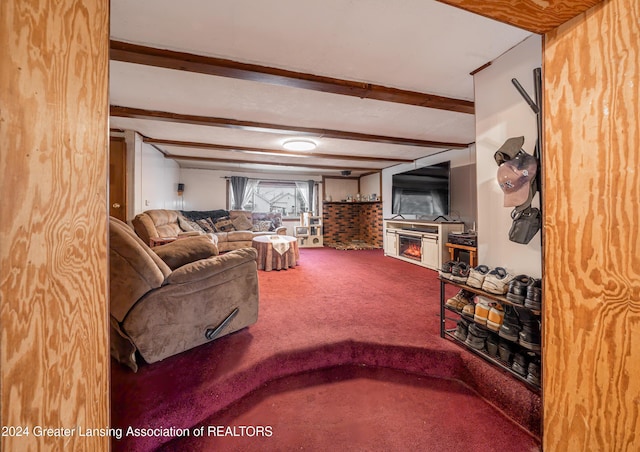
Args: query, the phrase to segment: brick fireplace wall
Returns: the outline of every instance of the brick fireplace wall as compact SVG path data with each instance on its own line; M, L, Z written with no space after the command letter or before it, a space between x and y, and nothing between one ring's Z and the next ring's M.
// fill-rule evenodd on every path
M325 202L323 205L323 239L326 244L337 243L348 243L354 241L361 241L376 248L381 248L383 245L382 233L383 229L382 214L382 202Z

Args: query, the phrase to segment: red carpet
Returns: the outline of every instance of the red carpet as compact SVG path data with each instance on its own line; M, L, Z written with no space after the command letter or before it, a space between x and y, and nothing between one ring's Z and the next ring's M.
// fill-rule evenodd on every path
M250 450L289 450L296 449L317 451L336 450L393 451L487 451L518 452L539 450L537 443L532 437L523 432L463 384L457 381L411 375L389 369L343 366L285 378L254 393L202 424L207 434L202 438L184 438L173 441L163 448L165 452L191 450L245 451ZM217 426L235 426L237 435L241 426L264 427L269 436L257 430L246 430L246 436L215 436Z
M297 268L278 272L260 272L260 316L257 325L154 365L144 366L135 374L113 362L112 369L112 424L116 427L158 427L191 428L201 423L220 424L219 420L209 418L267 383L280 384L277 379L313 382L319 369L355 364L393 369L424 376L461 380L535 435L539 435L540 399L522 384L439 336L438 312L439 286L436 273L421 267L383 256L381 250L345 251L321 248L301 250L301 263ZM168 441L170 437L126 437L113 441L113 450L151 450ZM365 385L361 379L344 379L344 386L376 385L380 380L373 375ZM452 404L449 412L435 414L445 418L465 417L458 404ZM333 435L323 435L326 448L332 445ZM268 414L267 408L258 404L256 410L264 415ZM313 405L299 417L310 418ZM512 424L514 435L523 435L522 430ZM322 387L310 383L309 391ZM277 397L296 397L292 394L284 393ZM259 391L248 398L261 397ZM495 417L502 417L498 411L493 410ZM479 435L492 439L491 433ZM272 420L279 411L274 409Z

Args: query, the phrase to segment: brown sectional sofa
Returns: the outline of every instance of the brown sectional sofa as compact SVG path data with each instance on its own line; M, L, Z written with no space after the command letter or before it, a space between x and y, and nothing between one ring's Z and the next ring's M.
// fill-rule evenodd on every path
M111 217L109 222L110 272L110 312L111 354L118 361L136 371L141 357L148 363L153 363L244 328L256 322L258 317L259 292L255 249L247 248L218 255L217 248L211 241L202 237L190 237L151 249L134 232L127 224Z
M187 235L207 234L218 247L220 252L224 252L242 248L251 247L252 240L256 235L275 234L286 235L286 227L282 226L281 213L262 213L236 210L186 211L155 209L138 214L132 221L136 233L145 243L150 244L152 238L181 237Z

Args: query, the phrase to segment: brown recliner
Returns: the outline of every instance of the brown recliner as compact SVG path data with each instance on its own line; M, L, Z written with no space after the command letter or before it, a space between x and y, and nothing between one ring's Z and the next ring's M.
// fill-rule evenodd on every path
M114 218L110 218L110 298L111 354L115 359L137 371L137 353L148 363L153 363L241 329L257 322L259 293L255 250L251 248L240 249L218 256L214 245L209 242L212 257L201 259L203 251L201 238L193 237L196 260L172 270L159 256L140 239L128 225ZM181 248L180 260L189 261L184 257L191 238L186 238L162 247L164 256L171 254L169 245Z

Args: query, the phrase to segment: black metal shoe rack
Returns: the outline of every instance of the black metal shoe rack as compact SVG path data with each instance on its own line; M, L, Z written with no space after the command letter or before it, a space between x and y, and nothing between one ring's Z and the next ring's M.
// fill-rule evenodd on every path
M515 306L519 309L529 309L520 305L513 303L503 296L499 296L479 289L442 278L440 278L440 333L441 337L450 339L459 345L484 359L493 365L505 371L524 383L535 392L540 393L541 387L532 383L525 377L514 371L511 367L511 363L503 361L498 357L494 358L484 349L478 350L461 341L454 335L456 328L450 329L446 328L446 320L458 321L462 317L486 330L491 334L497 335L497 333L476 322L471 318L464 316L459 312L446 306L445 301L446 297L445 292L445 285L449 284L495 301L503 305L510 305ZM512 346L513 350L519 350L523 353L529 354L532 353L541 358L541 351L533 351L520 345L517 341L510 341L501 337L501 340L508 341ZM447 317L448 312L457 315L457 317ZM540 311L530 310L533 314L540 315ZM542 381L542 375L540 375L540 381Z

